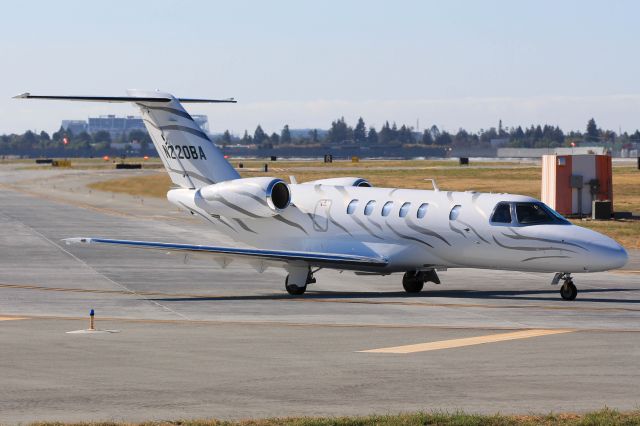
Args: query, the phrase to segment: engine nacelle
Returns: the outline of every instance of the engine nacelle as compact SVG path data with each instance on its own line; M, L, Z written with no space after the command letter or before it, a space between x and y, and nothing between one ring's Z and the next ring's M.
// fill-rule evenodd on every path
M367 180L363 178L353 177L341 177L337 178L322 179L308 182L304 184L318 184L334 186L344 186L367 187L373 187Z
M287 184L280 179L271 177L258 177L226 181L204 187L196 191L194 199L196 205L210 214L214 214L231 218L263 218L275 216L288 207L291 201L291 192Z

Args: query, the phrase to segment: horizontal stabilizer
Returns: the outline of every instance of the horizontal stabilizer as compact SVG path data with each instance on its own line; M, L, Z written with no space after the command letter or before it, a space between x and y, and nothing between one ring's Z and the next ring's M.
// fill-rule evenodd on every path
M274 250L223 247L155 242L95 238L80 238L63 239L66 244L102 244L155 250L187 252L235 257L255 258L272 261L291 262L303 262L319 266L327 265L336 266L342 265L347 266L385 267L388 263L387 259L383 258L344 254L309 252Z
M241 178L239 174L225 158L222 152L211 140L209 136L183 107L182 103L235 103L235 99L179 99L168 93L153 91L130 89L125 96L83 96L33 95L28 92L18 95L15 99L25 99L94 102L130 102L140 110L141 118L173 184L183 188L198 188L224 181Z
M46 95L33 95L28 92L13 97L16 99L33 99L56 100L78 101L93 102L108 102L112 103L125 102L171 102L172 98L160 95L156 97L156 96L139 97L133 96L120 96L116 97L100 96L68 96ZM224 99L204 99L182 98L178 98L177 101L184 103L235 103L237 102L234 98Z

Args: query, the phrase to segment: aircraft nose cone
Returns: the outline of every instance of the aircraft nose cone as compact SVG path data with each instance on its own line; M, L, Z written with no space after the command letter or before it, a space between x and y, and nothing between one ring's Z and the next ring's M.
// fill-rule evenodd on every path
M580 247L586 249L578 256L582 268L586 271L594 272L611 270L623 267L628 262L628 255L625 249L613 239L608 237L593 230L574 225L566 230L572 235L566 239L570 239Z
M610 264L610 269L615 269L624 267L628 261L628 254L623 247L619 245L617 250L610 250L608 257Z
M586 266L593 271L602 271L616 269L625 266L628 260L628 255L625 249L619 244L613 240L607 237L601 236L599 243L590 245L591 255L590 264Z

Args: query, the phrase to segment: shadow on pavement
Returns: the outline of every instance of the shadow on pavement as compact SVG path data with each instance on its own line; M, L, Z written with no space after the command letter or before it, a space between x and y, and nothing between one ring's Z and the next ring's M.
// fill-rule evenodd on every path
M310 290L302 296L292 296L285 293L279 294L247 295L212 296L180 297L169 297L150 299L152 300L168 302L193 302L216 301L250 301L273 300L329 300L370 299L427 300L435 298L469 299L474 300L512 300L535 301L560 301L559 288L546 290L447 290L439 291L427 290L417 294L408 294L404 292L335 292ZM567 303L587 302L598 303L629 303L636 304L640 303L640 299L630 299L606 297L588 297L604 293L615 293L634 292L638 289L610 288L612 289L580 289L576 301Z

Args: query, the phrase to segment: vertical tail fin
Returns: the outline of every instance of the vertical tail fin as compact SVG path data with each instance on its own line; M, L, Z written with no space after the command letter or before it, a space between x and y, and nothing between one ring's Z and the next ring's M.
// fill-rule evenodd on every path
M149 92L129 90L128 94L133 98L141 98L145 101L135 102L140 109L144 122L156 149L173 183L184 188L198 188L215 183L239 178L240 176L206 134L185 110L178 99L167 93ZM147 101L154 96L163 97L162 101Z
M24 93L15 97L19 99L41 99L98 102L133 102L140 108L145 125L156 149L173 183L184 188L198 188L215 183L239 178L240 176L223 155L182 106L181 102L197 103L210 102L236 102L232 100L189 99L178 99L170 94L151 91L129 90L128 96L122 97L88 96L46 96Z

